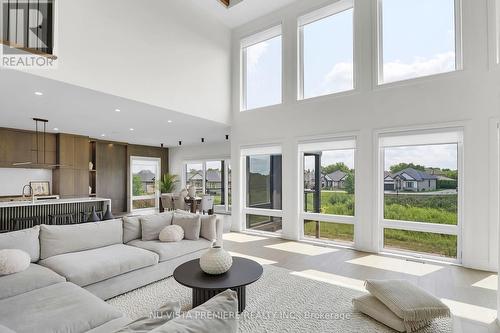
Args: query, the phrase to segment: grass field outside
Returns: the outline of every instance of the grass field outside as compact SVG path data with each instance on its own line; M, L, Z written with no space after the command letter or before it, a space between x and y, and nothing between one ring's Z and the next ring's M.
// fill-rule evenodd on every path
M458 199L457 194L436 195L408 194L401 195L391 194L384 194L384 217L389 220L395 220L453 225L457 225ZM441 256L456 258L457 253L457 237L455 236L391 229L384 229L384 247L420 252ZM346 192L332 191L322 191L320 213L324 214L354 216L355 196ZM352 225L321 222L320 227L320 238L344 241L352 241L354 237L354 229ZM305 221L304 228L304 235L316 237L316 223L311 221ZM314 212L313 205L313 193L307 195L307 212Z

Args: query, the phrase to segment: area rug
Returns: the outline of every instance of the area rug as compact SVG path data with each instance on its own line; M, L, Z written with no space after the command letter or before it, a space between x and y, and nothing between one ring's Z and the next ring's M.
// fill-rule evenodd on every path
M288 270L273 266L264 266L264 273L261 279L255 283L247 287L247 304L245 312L240 316L240 332L244 333L271 332L336 332L391 333L395 331L354 310L351 301L353 297L359 296L363 292L294 275ZM148 315L153 311L169 301L175 300L180 301L184 310L190 310L191 290L179 284L171 277L109 300L108 302L133 319ZM452 332L452 320L447 318L438 320L419 332L425 333Z

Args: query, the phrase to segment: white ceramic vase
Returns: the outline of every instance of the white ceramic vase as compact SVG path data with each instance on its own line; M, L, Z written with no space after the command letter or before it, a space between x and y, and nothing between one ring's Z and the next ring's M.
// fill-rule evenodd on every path
M231 268L233 261L231 255L220 246L217 246L215 242L213 242L212 247L200 257L200 266L203 271L208 274L213 275L218 275L222 274L226 272Z

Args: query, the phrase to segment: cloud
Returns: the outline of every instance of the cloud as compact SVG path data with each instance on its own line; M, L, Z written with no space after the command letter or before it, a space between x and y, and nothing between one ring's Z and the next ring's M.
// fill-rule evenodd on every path
M269 48L269 43L267 42L262 42L247 48L246 54L247 60L247 70L249 71L253 71L259 62L262 56L266 53Z
M414 59L413 63L404 63L398 60L393 62L384 63L384 82L392 82L397 81L440 73L452 71L455 69L455 52L449 52L447 53L437 54L431 58L425 58L419 57Z
M353 89L353 72L353 62L341 62L336 64L335 64L333 68L324 78L321 90L321 95L329 93L339 92Z
M412 163L426 166L427 167L431 167L448 168L453 170L457 169L457 144L447 144L445 145L430 145L407 147L399 147L387 148L385 151L385 169L389 170L390 166L402 163Z

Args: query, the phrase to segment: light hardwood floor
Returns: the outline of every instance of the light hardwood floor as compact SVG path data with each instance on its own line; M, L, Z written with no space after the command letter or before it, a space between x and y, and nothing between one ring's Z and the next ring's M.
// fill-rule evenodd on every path
M224 247L235 256L246 256L263 264L268 264L286 268L301 276L351 288L364 290L363 283L365 279L405 279L421 287L440 298L451 308L454 319L454 333L500 333L500 329L496 322L496 312L497 274L469 269L453 265L409 261L402 258L365 253L345 248L284 240L277 238L251 234L229 233L224 235Z

